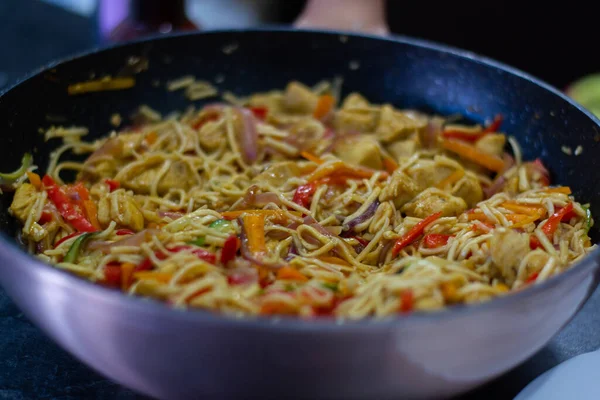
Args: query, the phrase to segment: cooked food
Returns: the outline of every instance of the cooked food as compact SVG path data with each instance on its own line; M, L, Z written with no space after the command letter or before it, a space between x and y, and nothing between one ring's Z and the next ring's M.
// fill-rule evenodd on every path
M587 232L594 223L588 206L575 201L568 186L551 186L549 174L540 160L523 161L517 141L501 132L501 116L483 125L465 124L387 104L373 104L356 92L340 100L337 95L308 87L293 81L282 91L255 94L234 105L219 103L167 117L142 106L130 125L96 141L83 141L87 129L56 127L47 132L47 139L64 141L53 154L46 172L38 175L28 155L19 171L0 175L3 188L16 190L10 211L22 224L22 238L31 253L60 269L129 294L157 299L177 307L194 308L234 315L292 315L308 318L320 316L354 319L439 310L452 305L483 302L541 282L564 271L594 249ZM74 161L78 155L87 155L84 161Z

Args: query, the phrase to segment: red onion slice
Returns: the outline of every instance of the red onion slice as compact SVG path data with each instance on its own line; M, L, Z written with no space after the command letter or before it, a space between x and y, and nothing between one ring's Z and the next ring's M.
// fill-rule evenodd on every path
M254 115L250 110L240 107L236 107L234 110L239 117L242 125L242 130L239 138L242 149L242 159L248 164L253 164L256 160L258 156L258 134L256 128L256 120Z
M362 214L348 222L343 228L345 232L346 231L352 230L358 225L364 222L373 216L379 206L379 200L375 200Z

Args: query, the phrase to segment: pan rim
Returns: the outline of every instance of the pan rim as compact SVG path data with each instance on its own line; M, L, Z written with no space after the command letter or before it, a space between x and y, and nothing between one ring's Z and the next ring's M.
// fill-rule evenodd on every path
M136 296L131 296L116 290L107 288L81 278L43 262L19 248L6 233L0 231L0 254L4 259L8 255L12 256L14 264L25 265L29 268L37 268L53 278L55 284L84 291L84 295L96 297L96 301L116 303L118 307L136 312L156 313L171 318L179 318L191 323L207 323L259 329L294 330L308 331L321 330L366 330L398 327L403 324L414 323L433 323L483 312L490 312L510 304L514 304L557 286L572 276L583 274L587 268L591 274L600 267L600 248L595 249L567 270L543 282L519 291L481 303L455 306L429 313L414 313L382 319L371 317L358 320L345 320L341 323L333 318L317 318L309 321L296 317L287 317L243 316L239 318L200 309L175 309L162 302ZM261 28L222 29L167 35L155 35L132 41L106 46L98 46L48 63L17 80L0 92L0 104L4 95L31 79L60 65L91 55L104 53L114 49L161 41L176 40L180 37L231 34L262 34L285 33L302 35L337 36L345 36L362 40L386 41L442 53L497 69L530 82L564 101L589 118L593 124L600 128L600 120L587 110L553 86L535 77L516 68L490 58L465 50L418 38L402 35L394 35L386 37L343 31L318 29L314 30L279 27L265 27Z

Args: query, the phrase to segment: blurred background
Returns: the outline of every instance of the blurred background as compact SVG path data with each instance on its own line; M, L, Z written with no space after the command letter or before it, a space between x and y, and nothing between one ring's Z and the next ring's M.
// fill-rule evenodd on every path
M52 60L89 48L153 31L171 32L180 29L207 29L293 23L303 9L305 0L169 0L157 7L158 0L0 0L0 89L24 74ZM572 1L567 4L541 6L525 1L475 1L441 2L387 0L387 21L391 33L415 36L470 50L497 59L526 71L562 89L581 77L600 71L600 58L596 50L596 15L585 2Z

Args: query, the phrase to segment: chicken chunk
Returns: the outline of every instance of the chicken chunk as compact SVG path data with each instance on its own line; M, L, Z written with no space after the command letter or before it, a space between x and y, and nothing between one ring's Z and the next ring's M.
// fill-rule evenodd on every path
M137 194L146 194L151 192L152 186L158 178L157 190L158 194L163 195L171 189L182 189L187 191L192 187L200 184L197 177L186 162L180 161L172 161L166 172L159 179L159 175L164 164L158 164L151 168L147 168L140 172L132 170L130 176L124 177L121 180L123 187L132 190Z
M483 200L483 191L481 185L479 181L473 174L468 174L457 182L452 191L452 195L458 197L462 198L466 203L469 208L473 207L478 203Z
M358 93L354 92L347 96L344 100L342 104L342 109L361 108L366 108L370 106L370 104L368 100Z
M338 141L333 149L333 153L341 159L349 164L362 166L378 170L383 168L381 150L378 141L371 135L358 135L354 136L350 136L343 140Z
M425 128L427 124L427 120L413 113L396 111L391 105L385 105L381 107L379 122L376 129L376 133L379 139L384 142L389 142L407 137L411 134Z
M467 205L463 199L449 194L436 188L428 188L415 197L413 200L404 205L402 209L408 216L421 218L425 218L437 212L441 212L443 216L455 216L460 214L467 209Z
M415 152L417 148L417 142L413 139L408 139L406 140L402 140L393 142L387 146L387 150L398 160L412 156Z
M519 233L513 230L508 229L495 232L490 241L490 251L492 260L495 265L506 282L510 285L515 281L518 267L522 259L527 255L530 250L529 241L529 235L524 233Z
M339 132L350 132L369 133L375 130L378 121L376 112L366 109L343 109L336 112L333 124L336 131Z
M128 227L135 231L141 231L144 227L144 217L133 197L122 190L118 190L105 197L101 198L98 204L98 220L105 229L113 220L121 226Z
M392 200L397 208L400 208L415 197L419 193L420 189L416 182L401 170L396 170L392 175L389 184L384 187L379 197L380 202Z
M480 150L487 153L492 154L499 156L502 156L504 152L504 148L506 143L506 139L505 135L501 134L486 134L475 143L475 147Z
M222 122L209 121L202 125L197 134L198 140L203 149L210 151L216 150L222 142L226 135L226 131L225 126Z
M418 183L422 190L436 185L453 173L454 169L446 165L440 165L433 160L421 159L407 170L407 174L416 182Z
M316 107L318 101L318 97L311 89L299 82L292 82L287 85L285 90L282 102L283 107L289 112L300 114L312 114Z
M37 189L32 185L28 183L22 183L16 190L12 203L10 207L10 212L17 218L24 223L27 219L37 198Z
M252 179L256 182L264 183L279 187L283 186L290 178L299 176L301 175L301 171L296 162L289 161L279 162L272 164Z

